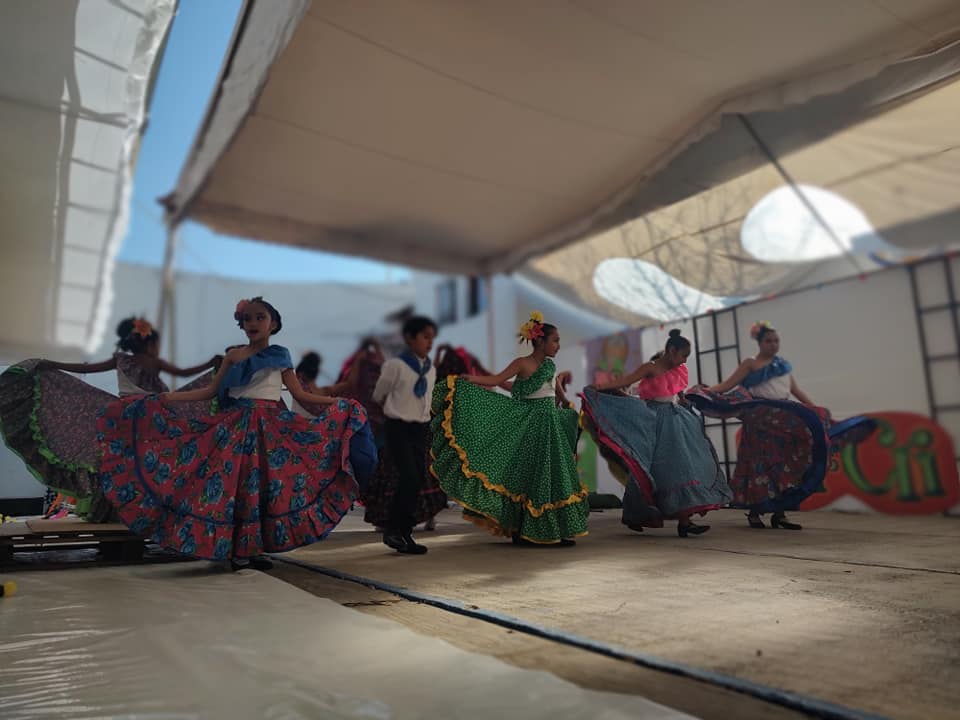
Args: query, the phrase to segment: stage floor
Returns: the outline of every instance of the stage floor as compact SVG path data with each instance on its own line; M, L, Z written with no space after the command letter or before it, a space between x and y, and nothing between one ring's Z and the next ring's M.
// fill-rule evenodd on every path
M437 533L417 533L431 551L424 557L401 557L379 544L379 537L354 514L325 543L289 553L290 558L458 601L617 646L885 716L922 719L958 717L960 697L960 518L898 517L817 512L791 515L805 526L803 531L749 529L741 512L721 511L707 516L714 529L700 537L680 539L672 527L636 534L620 524L618 510L591 514L590 534L573 548L517 548L461 520L454 510L440 514ZM546 669L590 687L628 692L635 686L646 696L704 717L771 717L769 705L728 713L713 692L697 699L706 686L659 673L645 675L627 663L596 657L564 669L571 659L553 643L513 634L502 652L486 650L520 666ZM305 588L320 582L322 595L343 584L299 569L278 567L276 573ZM374 604L364 609L381 614L385 608Z
M402 718L507 718L522 708L524 718L682 720L690 716L635 696L586 690L544 671L522 670L485 655L464 650L391 621L352 610L263 573L247 570L234 574L209 562L64 569L3 574L19 582L18 594L0 599L0 706L4 720L27 718L310 718L364 720Z
M5 717L96 717L134 711L157 717L220 717L606 717L797 718L805 715L755 697L532 635L521 626L526 623L877 715L921 719L956 717L960 696L960 519L939 517L900 518L821 512L796 515L804 531L749 530L740 512L711 513L711 533L681 540L672 527L635 534L620 524L617 510L591 515L591 534L574 548L517 548L461 520L455 511L443 512L436 532L417 535L431 550L423 557L400 556L386 548L358 512L350 515L326 542L279 557L398 586L519 620L512 629L279 561L270 573L234 572L203 562L102 566L87 552L26 556L0 570L0 579L17 579L20 593L0 600L0 689Z

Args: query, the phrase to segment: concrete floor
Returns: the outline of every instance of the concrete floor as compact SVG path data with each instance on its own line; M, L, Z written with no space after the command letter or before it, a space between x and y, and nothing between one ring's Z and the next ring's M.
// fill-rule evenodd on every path
M650 654L891 717L925 719L960 717L960 520L940 517L895 517L817 512L794 516L806 526L802 532L747 529L742 513L723 511L709 515L714 530L697 538L679 539L672 527L636 534L621 526L616 510L591 515L591 534L574 548L518 548L490 536L448 511L441 514L438 532L418 534L431 551L424 557L399 556L378 543L380 538L354 514L325 542L288 554L291 558L445 597ZM354 585L279 566L275 573L301 587L369 612L383 613L412 627L527 667L546 669L590 687L638 693L702 717L796 717L791 713L690 681L676 679L516 633L429 609Z

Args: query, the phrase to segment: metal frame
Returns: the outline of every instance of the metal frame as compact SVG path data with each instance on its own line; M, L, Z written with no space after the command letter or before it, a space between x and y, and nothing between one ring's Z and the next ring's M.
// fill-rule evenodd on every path
M910 280L924 373L930 417L939 423L942 412L960 412L960 404L955 403L947 404L938 403L937 395L933 382L931 370L934 363L955 360L960 364L960 303L953 280L952 267L954 262L960 263L957 255L953 254L914 263L907 268ZM954 352L935 355L930 354L928 340L923 318L929 314L949 311L954 335ZM943 271L947 298L946 303L924 306L920 297L917 268L940 264ZM956 451L960 453L960 445ZM959 454L956 461L960 462Z
M736 307L694 317L692 321L694 335L695 357L698 379L703 382L703 358L709 355L713 355L719 383L724 377L721 359L721 353L728 350L735 350L738 364L742 360L739 344L739 319ZM728 429L738 427L742 424L739 420L729 419L711 420L703 419L705 429L719 427L721 430L723 450L721 461L728 478L731 476L736 463L736 452L731 453ZM718 317L729 313L733 319L735 343L731 345L719 345L719 328ZM707 319L712 322L713 342L714 348L702 349L699 326L700 322Z

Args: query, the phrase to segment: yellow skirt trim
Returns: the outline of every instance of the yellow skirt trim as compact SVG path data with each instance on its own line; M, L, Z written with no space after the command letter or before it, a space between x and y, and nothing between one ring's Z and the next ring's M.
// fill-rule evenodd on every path
M464 508L464 518L474 524L489 531L492 535L508 538L518 535L522 538L530 542L543 545L558 544L562 540L545 540L533 538L503 527L496 519L479 510L470 507L466 504L458 500L454 500ZM577 538L588 536L588 531L574 534L572 537Z
M561 500L537 506L530 502L526 495L513 493L503 485L492 482L485 473L471 470L466 452L458 443L452 428L453 404L453 397L455 392L457 377L451 375L448 379L449 388L445 400L445 406L441 426L448 444L457 454L461 463L461 472L465 477L478 479L486 489L498 493L523 506L534 517L540 517L543 513L579 503L584 501L589 493L588 489L580 482L580 490ZM431 463L431 473L438 479ZM435 457L431 450L431 459L435 462ZM478 512L472 508L468 508L473 512Z

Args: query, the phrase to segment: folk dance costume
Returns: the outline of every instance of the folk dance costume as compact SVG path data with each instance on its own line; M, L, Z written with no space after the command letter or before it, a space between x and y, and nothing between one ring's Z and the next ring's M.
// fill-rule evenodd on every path
M40 359L31 359L11 366L0 377L0 428L7 446L22 459L33 475L56 493L76 499L75 513L93 522L108 522L118 520L115 511L102 495L96 475L100 452L96 432L97 417L106 405L118 398L63 371L42 367ZM124 398L168 391L167 387L156 372L143 367L130 353L116 352L115 357L119 397ZM210 383L213 373L206 373L188 385L186 389L205 387ZM194 404L194 411L203 414L209 404L198 407Z
M792 365L778 355L765 366L748 374L737 388L728 393L715 393L699 386L687 393L687 399L705 415L711 417L738 417L742 422L742 432L737 451L737 464L731 483L734 507L749 509L752 514L779 513L797 509L807 497L821 488L828 467L830 451L841 444L861 442L875 430L874 420L859 416L834 424L828 409L790 401Z
M429 519L446 506L446 497L428 471L428 455L430 444L431 399L436 379L436 371L429 358L420 358L409 349L399 356L385 362L372 394L372 400L381 406L384 418L383 430L384 450L382 461L365 497L366 521L385 529L388 536L409 536L416 525Z
M606 393L588 386L582 395L584 427L590 432L615 475L625 485L623 522L632 528L662 527L664 520L708 512L726 505L732 496L714 448L705 434L700 418L678 402L678 394L687 389L688 373L685 364L639 383L636 397Z
M433 453L431 468L447 495L464 507L464 517L488 529L494 534L548 545L587 534L588 492L579 480L575 459L577 414L573 409L558 409L553 384L555 365L548 357L530 377L513 381L512 398L496 393L454 375L439 381L434 392Z
M324 408L315 419L308 420L285 408L280 398L282 372L293 367L288 350L273 344L230 368L218 387L217 414L207 418L189 417L176 402L167 403L155 395L111 402L97 424L98 439L104 455L99 468L104 495L115 504L123 521L133 530L183 554L213 560L249 558L268 552L282 552L324 539L341 520L376 465L376 452L364 409L353 400L340 400Z

